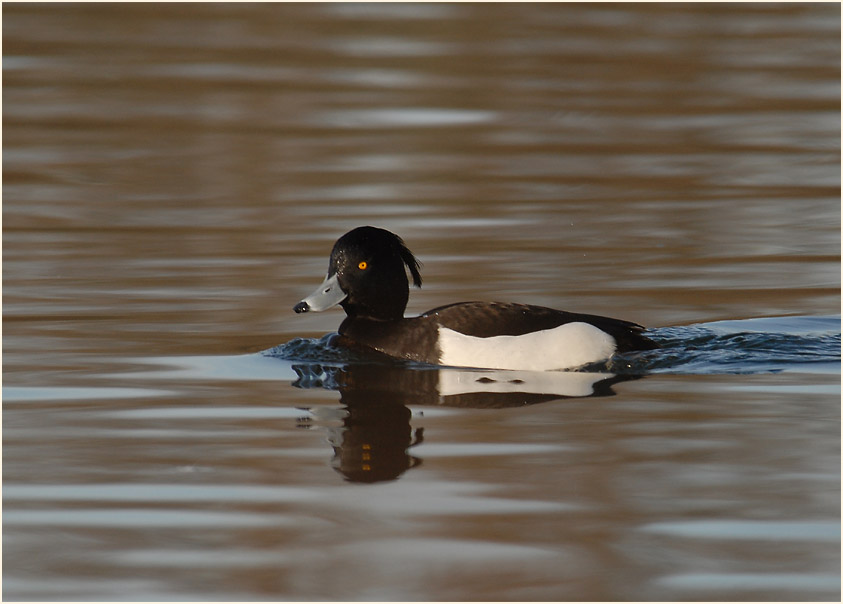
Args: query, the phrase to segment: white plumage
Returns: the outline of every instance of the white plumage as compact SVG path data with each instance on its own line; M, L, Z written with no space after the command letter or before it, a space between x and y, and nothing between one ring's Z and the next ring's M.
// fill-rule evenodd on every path
M616 343L613 337L594 326L581 322L572 322L550 329L516 336L506 335L487 337L468 336L444 327L439 326L440 363L446 366L539 371L574 368L590 363L608 359L616 351Z

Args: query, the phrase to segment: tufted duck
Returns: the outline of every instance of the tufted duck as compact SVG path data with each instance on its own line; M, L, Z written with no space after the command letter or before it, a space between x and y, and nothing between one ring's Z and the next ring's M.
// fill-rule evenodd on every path
M642 335L643 327L634 323L600 316L573 313L525 304L489 302L464 302L439 307L416 317L403 317L409 295L409 285L405 265L417 287L421 287L420 264L400 237L384 229L364 225L347 233L334 244L326 279L313 294L295 305L294 312L323 311L340 303L347 315L338 331L346 344L366 347L394 357L441 365L498 369L546 370L575 368L590 363L606 360L616 352L655 349L658 345Z

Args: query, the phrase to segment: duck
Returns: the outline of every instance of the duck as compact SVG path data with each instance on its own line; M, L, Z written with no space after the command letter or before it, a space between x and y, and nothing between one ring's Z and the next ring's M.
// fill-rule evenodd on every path
M394 358L437 366L530 371L568 370L606 361L618 353L657 349L658 345L643 334L646 328L633 322L596 315L576 313L523 303L468 301L440 306L417 316L404 317L409 297L409 277L417 288L422 286L421 263L398 235L378 227L360 226L341 236L332 247L327 275L321 285L311 294L293 306L294 313L321 312L340 305L347 315L338 329L337 345L376 351Z

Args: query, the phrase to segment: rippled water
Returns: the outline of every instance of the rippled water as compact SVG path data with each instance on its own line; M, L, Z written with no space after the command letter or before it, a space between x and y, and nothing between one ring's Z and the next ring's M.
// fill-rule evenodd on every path
M3 442L3 598L7 600L840 600L840 14L836 4L723 5L215 4L8 5L3 6ZM613 316L647 325L660 350L627 354L579 372L510 372L423 366L361 356L330 346L342 313L294 315L290 308L322 280L333 240L361 223L397 231L423 262L424 288L412 290L408 315L458 300L508 300Z

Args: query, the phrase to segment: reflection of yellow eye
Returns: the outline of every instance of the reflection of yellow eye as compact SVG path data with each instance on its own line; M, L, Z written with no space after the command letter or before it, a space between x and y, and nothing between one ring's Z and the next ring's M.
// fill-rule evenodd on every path
M362 261L358 264L358 268L361 270L365 270L366 269L368 265L366 261Z

